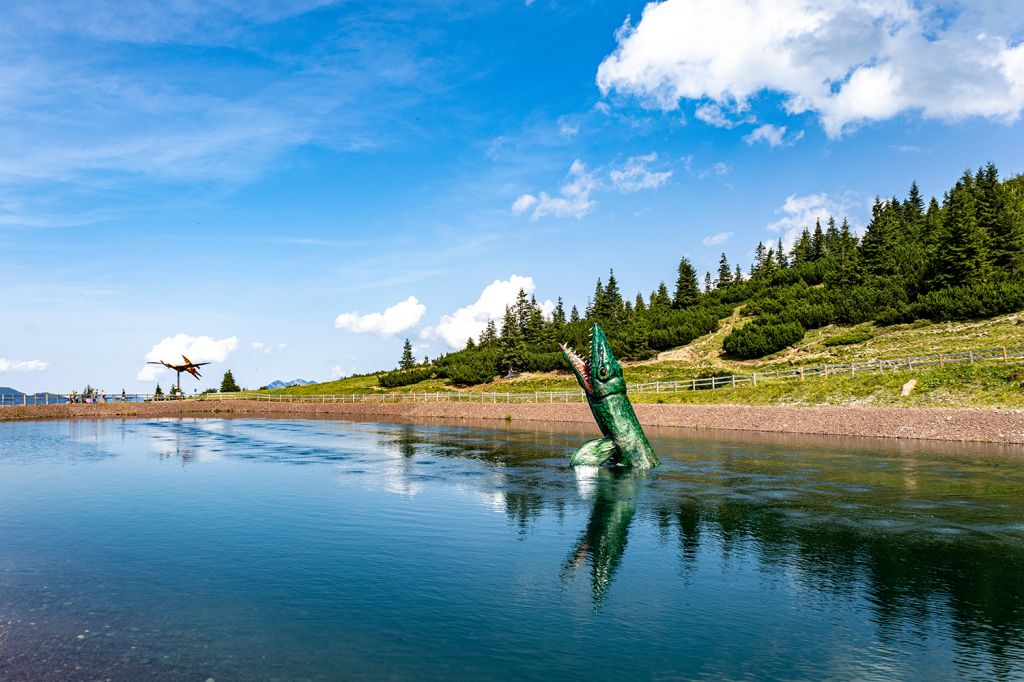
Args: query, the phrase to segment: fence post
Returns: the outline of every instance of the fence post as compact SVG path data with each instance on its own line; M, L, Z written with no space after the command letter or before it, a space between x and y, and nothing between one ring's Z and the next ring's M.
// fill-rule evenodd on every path
M1008 359L1007 348L1004 346L1002 350L1003 352L1003 357L1004 363L1008 362Z
M736 376L735 374L731 376L731 387L734 388L735 388L736 384Z
M758 373L754 372L752 374L752 382L755 387L757 384L757 374Z
M973 350L969 352L970 364L974 365L974 355Z

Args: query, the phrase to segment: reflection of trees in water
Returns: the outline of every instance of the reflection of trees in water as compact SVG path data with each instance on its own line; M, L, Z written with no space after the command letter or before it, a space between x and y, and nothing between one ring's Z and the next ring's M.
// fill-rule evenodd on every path
M977 673L977 652L987 652L994 676L1004 678L1011 676L1024 631L1024 548L1014 542L983 538L975 534L945 537L930 531L898 531L843 522L824 522L792 517L782 508L765 503L730 500L716 502L689 498L673 510L656 509L657 521L676 525L683 564L694 564L703 538L705 550L716 548L725 556L741 547L750 547L761 563L793 576L810 591L826 592L848 597L862 592L873 612L880 640L893 643L908 632L926 638L932 620L948 614L952 637L961 650L958 658Z

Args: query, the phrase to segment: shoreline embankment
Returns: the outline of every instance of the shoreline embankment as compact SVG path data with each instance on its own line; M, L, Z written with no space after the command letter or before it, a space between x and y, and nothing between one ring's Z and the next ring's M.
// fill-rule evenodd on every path
M645 427L677 428L693 431L742 431L749 432L1013 444L1024 444L1024 410L969 408L893 408L838 406L806 407L780 406L636 404L637 417ZM246 401L187 401L173 402L0 406L0 421L59 419L244 418L280 417L387 421L391 418L446 421L483 420L577 424L594 424L588 406L578 403L473 404L450 402L404 403L318 403Z

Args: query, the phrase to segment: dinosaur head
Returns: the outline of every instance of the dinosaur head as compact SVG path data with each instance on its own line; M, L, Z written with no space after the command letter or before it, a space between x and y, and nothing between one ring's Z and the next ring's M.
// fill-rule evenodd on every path
M599 325L594 324L591 330L590 349L590 359L585 360L571 348L565 344L561 344L562 351L571 366L578 381L590 400L598 400L617 393L625 393L626 389L621 367L617 361L605 336Z

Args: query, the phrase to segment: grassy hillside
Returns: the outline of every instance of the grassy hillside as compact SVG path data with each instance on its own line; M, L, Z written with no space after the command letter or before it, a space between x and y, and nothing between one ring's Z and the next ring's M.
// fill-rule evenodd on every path
M746 323L738 307L732 316L723 320L719 330L644 362L623 363L628 383L683 380L697 377L887 358L894 358L1009 346L1024 346L1024 314L1007 315L983 321L936 323L921 321L912 324L884 326L868 323L851 327L830 326L810 331L800 344L759 360L738 361L723 357L722 340L737 326ZM804 381L770 381L754 386L670 394L638 394L636 401L767 404L872 404L1024 407L1024 363L992 364L864 374L853 377L810 378ZM435 379L392 390L402 392L459 390L464 392L577 390L575 379L567 372L530 373L462 389L447 386L445 380ZM269 393L316 395L384 392L377 384L377 374L307 386L283 388ZM899 389L912 378L919 382L910 396L902 397ZM855 342L831 346L842 339Z

